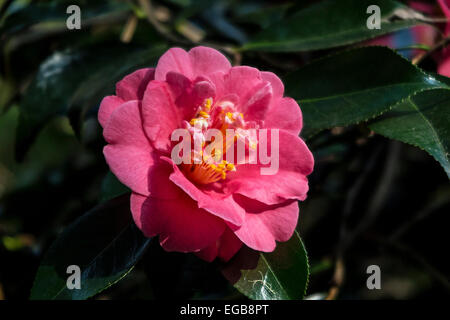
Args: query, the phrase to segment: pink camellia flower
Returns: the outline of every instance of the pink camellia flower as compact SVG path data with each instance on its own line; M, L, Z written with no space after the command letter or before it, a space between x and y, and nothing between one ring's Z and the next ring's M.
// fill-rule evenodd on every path
M450 48L444 47L438 58L438 73L445 76L450 77ZM437 0L440 8L444 14L445 18L449 19L445 26L443 30L443 35L446 39L450 36L450 0Z
M206 47L196 47L187 52L179 48L169 49L160 59L155 69L141 69L127 76L116 85L116 95L105 97L100 106L98 117L107 144L104 149L105 158L111 170L121 182L132 190L131 209L135 223L147 237L159 236L160 245L167 251L194 252L203 259L211 261L217 257L225 261L229 260L243 244L255 250L269 252L275 249L276 241L287 241L292 235L296 226L299 212L297 200L305 200L308 189L307 175L312 172L314 159L306 145L298 136L302 127L302 116L298 104L291 98L283 97L284 89L283 83L275 74L244 66L232 67L227 59L216 50ZM252 127L257 131L266 130L269 142L272 130L278 130L279 148L279 169L275 175L261 175L260 170L264 164L234 163L223 161L219 163L206 162L176 165L170 156L176 142L171 141L171 136L175 129L187 128L195 140L203 132L194 129L199 122L204 127L215 128L222 131L229 128L243 131ZM226 153L239 139L234 139L223 144L224 148L220 152ZM252 148L260 142L244 138L245 148Z

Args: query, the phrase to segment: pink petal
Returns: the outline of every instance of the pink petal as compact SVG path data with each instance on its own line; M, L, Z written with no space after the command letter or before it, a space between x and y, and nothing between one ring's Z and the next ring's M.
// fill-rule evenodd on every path
M229 62L224 55L223 55L218 51L214 49L206 47L196 47L187 52L179 48L170 48L159 60L156 68L155 79L163 81L166 80L166 75L170 72L175 72L180 73L192 80L199 76L205 76L211 73L218 72L218 71L227 72L231 67Z
M218 254L218 249L217 240L216 242L205 248L195 253L195 255L204 260L208 262L211 262L216 259L216 258Z
M172 71L169 71L166 76L166 80L175 98L176 99L186 92L191 90L192 85L192 81L184 75L180 73Z
M229 71L229 73L224 75L224 90L223 94L235 94L239 97L241 102L245 101L249 99L253 93L253 89L262 82L260 71L258 69L246 66L240 66L236 67L232 67Z
M173 95L166 82L153 81L148 84L142 103L142 114L145 132L155 148L162 151L169 152L171 144L170 138L172 133L181 123L181 117L178 110L175 105Z
M263 80L268 82L270 83L272 87L273 95L274 99L281 98L283 97L284 93L284 85L277 75L271 72L267 72L265 71L260 73Z
M173 172L170 176L170 180L173 182L183 190L193 199L197 201L198 207L206 210L212 214L225 220L235 225L240 225L244 219L245 211L238 205L236 203L230 195L224 195L212 190L203 191L198 188L191 182L187 179L170 158L162 158L173 165Z
M142 100L146 88L149 82L154 79L155 69L153 68L143 68L145 69L140 69L128 75L116 84L116 95L126 101L129 100Z
M438 67L438 73L447 77L450 77L450 51L448 48L444 48L442 52L442 57L439 62Z
M265 117L264 123L264 127L269 128L276 128L285 130L294 135L297 136L300 134L302 128L303 122L301 110L296 101L291 98L288 97L284 98L280 98L272 101L271 105Z
M237 166L237 171L228 173L229 180L225 183L230 193L237 193L267 204L275 204L283 202L288 199L294 199L305 200L308 189L308 182L306 176L312 172L314 163L314 159L311 153L305 144L300 138L282 130L279 130L279 168L277 173L273 175L261 175L260 170L263 166L259 164L243 164ZM267 130L268 144L270 151L271 139L271 135L270 130Z
M299 211L297 201L290 200L281 204L269 206L254 200L237 195L236 200L242 206L246 208L247 213L245 219L244 224L238 228L231 226L231 228L239 239L247 246L255 250L266 252L270 252L274 250L276 246L276 241L283 242L289 240L293 233L297 224Z
M215 72L208 75L208 79L213 83L216 90L216 96L217 98L221 98L225 93L225 77L226 73L219 71L220 72Z
M428 15L433 15L433 14L435 11L435 4L433 3L425 3L418 1L409 1L407 5L415 10L420 11L427 14ZM448 0L443 0L448 4L450 4L450 1ZM437 0L440 1L442 0Z
M108 96L104 97L100 104L99 110L98 113L98 120L100 124L103 128L105 127L113 111L123 104L125 101L120 98L116 96Z
M180 48L171 48L162 55L159 60L156 68L155 75L155 80L165 81L167 73L173 71L182 74L191 80L193 77L193 72L190 58L188 53L184 50Z
M210 98L214 98L216 94L216 90L214 84L211 82L207 80L199 79L199 80L195 82L192 92L193 101L194 105L200 105L205 99Z
M206 261L211 262L218 256L222 261L226 262L230 260L239 250L242 246L242 241L227 227L222 235L219 240L214 243L206 248L196 253L197 256Z
M178 192L178 187L170 182L169 178L173 171L173 167L164 160L162 160L160 156L154 156L155 164L149 169L148 176L148 186L149 192L151 197L167 200L176 200Z
M267 82L260 82L254 89L253 87L253 92L242 109L244 113L246 121L264 120L272 99L272 86Z
M223 81L223 85L220 84L220 79L215 75L211 76L217 87L223 86L223 88L216 90L224 95L228 95L233 94L238 96L240 103L239 110L244 113L245 120L263 120L265 117L271 103L273 96L273 88L271 83L262 79L262 74L258 69L246 66L241 66L239 67L232 67L228 74L224 75ZM274 88L279 91L279 87ZM220 99L219 93L217 94L219 99Z
M140 100L143 98L144 92L149 81L153 80L155 68L146 68L144 69L140 69L128 75L116 84L116 92L117 96L107 96L101 102L98 114L98 120L102 127L105 127L108 119L113 111L126 101L131 100Z
M207 98L215 98L216 94L216 90L214 84L210 81L201 77L199 77L194 80L192 90L187 92L178 99L176 103L178 108L181 109L183 115L183 119L188 120L188 121L194 117L197 110L199 106L203 104Z
M133 219L137 227L141 230L143 230L142 227L142 216L143 210L141 210L145 201L146 201L147 197L134 193L132 193L130 199L130 207L132 214Z
M265 118L265 128L276 128L285 130L295 135L299 135L302 128L302 116L300 108L295 100L287 97L283 99L284 91L284 86L281 80L272 72L261 72L261 76L263 80L270 82L273 92L273 98L270 106Z
M188 78L182 74L176 72L170 71L166 76L167 82L172 93L174 98L174 102L181 115L181 119L190 119L194 116L198 106L194 102L193 104L192 94L194 83Z
M450 1L448 0L438 0L439 5L444 14L447 19L450 18ZM444 35L447 36L450 34L450 24L448 21L445 28L445 30Z
M224 233L220 239L219 244L219 250L218 254L219 258L226 262L230 260L239 250L242 246L243 244L241 240L228 228L226 228Z
M207 47L199 46L191 49L188 53L191 61L193 70L194 72L194 76L198 76L207 75L216 72L228 72L231 67L231 65L227 58L217 50Z
M125 103L115 110L112 114L104 130L104 135L105 139L109 144L105 146L103 151L107 162L111 170L118 178L121 182L136 192L145 195L149 195L149 186L148 177L150 168L154 163L154 153L143 131L141 118L138 101L134 100Z
M445 15L446 17L450 17L450 10L449 5L450 7L450 1L446 0L437 0L441 9Z
M145 197L135 193L131 195L131 209L137 225L143 232L145 236L150 237L158 235L161 246L167 251L192 252L198 251L207 247L216 242L223 233L225 229L225 225L222 220L197 207L196 202L179 189L177 201L171 200L167 200L150 197Z
M450 59L446 59L439 64L438 69L438 73L444 76L449 77L450 77Z
M182 119L189 120L194 117L199 105L203 104L204 100L208 98L215 98L215 86L208 78L198 77L193 81L190 80L183 75L175 72L169 72L167 75L167 82L174 98L174 101L177 108Z

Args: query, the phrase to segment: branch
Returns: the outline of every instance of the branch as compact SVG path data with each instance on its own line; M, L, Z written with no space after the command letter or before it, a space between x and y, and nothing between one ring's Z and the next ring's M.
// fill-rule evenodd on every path
M390 192L391 187L398 168L398 160L400 153L401 144L396 141L391 141L388 152L388 157L386 161L386 164L376 190L369 204L367 212L363 217L352 233L348 235L343 244L343 250L346 250L350 243L370 226L376 219L381 212L387 196Z
M134 14L132 14L128 19L121 34L120 39L123 43L129 43L132 39L136 30L137 25L138 21L138 17Z
M420 210L409 220L403 224L394 232L392 234L389 238L390 241L394 241L399 239L406 233L415 225L423 220L432 214L436 212L436 210L445 205L449 203L450 199L445 197L438 199L431 199L431 204L426 206Z
M450 291L450 284L448 280L448 277L430 264L429 264L423 256L416 252L411 248L405 245L400 243L396 243L389 240L385 240L381 238L376 238L375 240L382 245L390 247L409 256L413 260L419 264L438 282L448 291Z
M358 178L349 192L344 208L340 231L339 240L336 256L336 262L334 274L332 280L333 285L330 289L326 299L335 299L344 282L345 270L345 253L352 242L356 238L374 222L378 216L385 202L385 197L389 194L390 186L397 170L398 160L401 144L395 141L391 141L385 167L373 197L370 202L368 211L361 219L361 221L351 233L347 229L347 222L353 210L357 197L360 193L369 174L373 169L381 152L381 148L378 148L375 153L370 159L363 172Z

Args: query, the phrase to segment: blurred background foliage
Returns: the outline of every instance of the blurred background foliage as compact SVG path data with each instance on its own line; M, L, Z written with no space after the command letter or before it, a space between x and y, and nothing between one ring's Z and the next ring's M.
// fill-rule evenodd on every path
M232 0L90 1L58 0L50 1L0 0L0 299L28 299L39 263L50 245L66 226L91 208L121 192L114 177L109 172L102 153L104 142L95 116L102 97L114 93L114 84L125 75L140 67L155 65L160 54L170 46L190 47L199 44L211 46L221 50L235 64L244 64L275 72L282 77L315 59L326 56L338 47L373 38L365 30L354 33L351 43L345 39L327 38L335 23L364 24L367 16L364 12L353 20L349 8L342 5L331 10L320 7L329 19L317 21L302 10L319 1L242 1ZM307 249L311 268L307 298L374 299L404 299L437 298L448 296L450 290L449 275L450 265L445 253L449 238L444 215L448 215L450 207L450 187L447 176L438 162L421 149L376 135L365 123L345 127L335 126L306 139L316 159L315 169L310 178L310 192L307 200L300 204L299 232ZM245 298L221 275L219 263L206 263L192 255L164 252L154 240L140 262L121 282L97 295L95 299L140 299L145 298L240 299ZM80 5L82 15L82 30L66 29L66 7L72 4ZM378 264L382 271L382 290L368 290L366 269L369 264ZM416 25L416 21L394 19L387 31L395 31L397 39L409 38L407 31L396 31ZM411 58L414 50L427 50L427 46L401 41L400 53ZM426 57L420 65L427 71L436 72L436 61ZM315 32L324 41L318 44L307 37ZM292 43L291 36L301 38Z

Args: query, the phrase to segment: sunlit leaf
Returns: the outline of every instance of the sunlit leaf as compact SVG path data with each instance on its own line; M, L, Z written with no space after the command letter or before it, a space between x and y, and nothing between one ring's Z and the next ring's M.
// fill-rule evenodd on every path
M309 272L308 258L306 251L299 234L295 232L292 238L288 241L283 243L279 243L275 251L271 253L261 253L256 268L251 270L242 270L241 278L234 285L238 290L250 298L257 300L293 300L302 299L305 295L308 282Z

